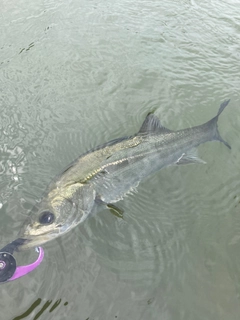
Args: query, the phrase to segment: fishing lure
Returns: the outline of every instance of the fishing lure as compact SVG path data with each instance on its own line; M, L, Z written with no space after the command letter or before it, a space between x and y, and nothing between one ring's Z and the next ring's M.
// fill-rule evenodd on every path
M38 252L38 257L33 263L26 265L21 266L17 266L16 260L12 254L14 250L12 243L3 248L0 252L0 283L15 280L26 275L38 267L42 261L44 256L44 251L42 247L36 247L34 251Z

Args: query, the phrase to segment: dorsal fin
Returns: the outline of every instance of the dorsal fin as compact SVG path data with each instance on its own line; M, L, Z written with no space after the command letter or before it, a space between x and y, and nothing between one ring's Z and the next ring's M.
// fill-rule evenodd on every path
M150 134L161 134L173 132L173 131L166 128L167 127L162 126L160 121L158 117L152 113L149 113L146 117L138 133L139 135Z

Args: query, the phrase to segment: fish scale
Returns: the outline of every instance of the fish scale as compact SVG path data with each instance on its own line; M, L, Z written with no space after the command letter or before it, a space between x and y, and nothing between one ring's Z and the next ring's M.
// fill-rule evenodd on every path
M143 123L138 133L133 136L116 139L95 148L82 155L72 163L50 183L40 202L36 204L29 218L24 225L19 237L16 241L19 250L34 246L38 246L67 232L90 216L96 213L106 206L115 213L119 211L113 204L120 200L135 189L142 180L163 168L170 165L176 165L195 163L204 163L192 150L202 143L215 140L223 142L230 149L230 144L223 140L218 131L217 122L219 116L228 104L229 100L222 103L216 116L206 123L190 128L174 131L162 126L159 120L153 113L149 113Z

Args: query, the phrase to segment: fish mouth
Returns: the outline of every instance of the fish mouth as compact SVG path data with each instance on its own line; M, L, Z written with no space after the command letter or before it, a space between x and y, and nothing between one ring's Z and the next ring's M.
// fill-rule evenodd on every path
M49 241L53 238L48 235L42 235L40 236L29 236L21 238L17 238L17 239L8 244L0 250L2 252L7 252L11 254L15 251L17 252L29 249L33 247L38 247L44 243Z
M47 242L53 239L55 237L52 237L48 234L42 234L44 235L25 236L14 241L17 241L17 247L16 251L21 251L29 249L33 247L38 247Z
M0 250L2 252L6 252L12 254L13 254L14 251L19 251L19 248L23 246L27 245L28 241L28 239L20 238L17 239L8 244Z

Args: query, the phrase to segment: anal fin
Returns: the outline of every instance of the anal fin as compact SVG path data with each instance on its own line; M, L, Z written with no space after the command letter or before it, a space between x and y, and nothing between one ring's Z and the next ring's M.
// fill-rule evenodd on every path
M194 164L198 163L205 164L206 164L206 162L198 157L197 153L198 152L194 149L191 150L186 153L183 153L176 162L177 165Z

